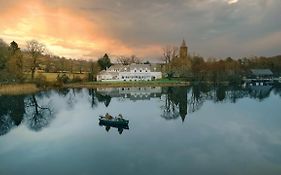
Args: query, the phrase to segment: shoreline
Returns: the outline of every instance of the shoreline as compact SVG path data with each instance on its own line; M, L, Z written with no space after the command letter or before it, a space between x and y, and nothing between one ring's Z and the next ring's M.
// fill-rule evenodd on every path
M163 82L159 81L150 81L148 82L93 82L77 83L73 83L65 84L61 87L66 88L105 88L124 87L143 87L156 86L160 87L175 86L189 86L190 84L190 82L180 81Z
M63 84L59 87L51 86L44 88L37 87L35 83L30 83L0 84L0 96L3 95L22 95L31 94L48 89L67 88L104 88L125 87L153 87L153 86L157 87L178 86L188 86L192 83L185 81L176 81L172 80L170 81L152 81L146 82L148 81L142 82L87 82L73 83Z

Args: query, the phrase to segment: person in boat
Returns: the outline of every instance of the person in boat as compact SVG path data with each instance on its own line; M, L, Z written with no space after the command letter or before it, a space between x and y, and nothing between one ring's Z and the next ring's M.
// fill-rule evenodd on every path
M123 119L123 118L122 114L119 114L117 118L119 119Z
M106 113L104 118L107 119L111 120L112 118L113 120L113 117L107 113Z

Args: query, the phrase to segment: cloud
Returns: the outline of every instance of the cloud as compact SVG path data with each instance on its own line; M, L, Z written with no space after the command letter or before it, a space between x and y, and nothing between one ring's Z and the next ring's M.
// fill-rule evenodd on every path
M228 4L234 4L239 2L239 0L228 0Z
M245 49L236 46L245 43L251 43L255 41L260 41L265 37L277 32L281 27L281 22L277 20L281 16L280 12L281 2L273 0L251 0L247 1L229 0L145 0L141 1L127 0L94 0L56 0L52 1L40 0L12 0L8 2L0 2L0 37L7 41L16 40L23 46L26 40L34 38L45 43L56 54L71 57L85 57L89 56L97 58L106 52L112 55L130 55L135 54L141 57L154 59L161 56L161 48L166 45L174 45L178 46L184 37L187 41L192 52L196 52L206 57L213 56L221 57L230 56L239 56L245 54ZM261 53L260 50L253 50L254 53L258 53L269 55L279 54L277 49L269 49L274 46L274 41L268 43L269 47ZM235 52L232 48L236 48Z

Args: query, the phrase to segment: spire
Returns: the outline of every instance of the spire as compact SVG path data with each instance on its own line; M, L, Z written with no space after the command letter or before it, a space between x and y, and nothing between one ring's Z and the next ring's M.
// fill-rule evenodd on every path
M186 47L186 43L184 39L183 39L181 47Z

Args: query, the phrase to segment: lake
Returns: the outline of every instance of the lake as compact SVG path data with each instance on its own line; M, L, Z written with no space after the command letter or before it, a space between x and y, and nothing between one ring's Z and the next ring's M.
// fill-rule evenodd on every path
M0 96L0 175L25 175L38 174L42 175L57 174L79 175L106 174L154 174L164 175L173 174L211 174L215 175L222 174L235 175L239 174L268 175L281 174L281 88L273 86L264 86L242 87L195 85L188 87L139 87L84 89L69 89L51 90L35 94L18 96ZM129 121L128 129L122 126L115 127L99 124L99 116L107 113L113 116L121 115Z

